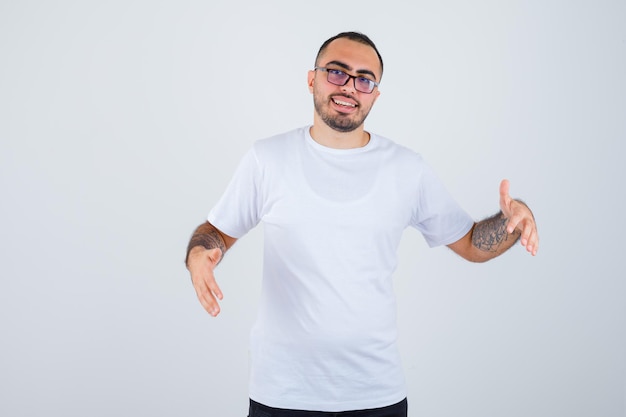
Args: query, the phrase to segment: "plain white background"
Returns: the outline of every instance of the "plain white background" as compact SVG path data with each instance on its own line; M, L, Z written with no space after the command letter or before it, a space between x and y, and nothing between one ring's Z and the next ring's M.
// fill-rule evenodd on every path
M415 230L405 232L395 282L399 303L400 344L408 380L410 416L561 416L626 416L626 290L623 246L626 115L626 4L622 1L365 1L361 2L69 1L1 1L0 11L0 414L4 416L245 416L247 412L248 332L254 318L260 280L262 226L240 240L217 270L225 297L219 319L208 317L197 301L182 261L188 237L219 197L239 160L254 140L310 123L314 112L305 77L323 40L343 30L362 30L376 42L386 63L380 97L365 127L423 153L467 212L480 219L498 210L498 184L503 177L511 179L511 193L531 204L540 227L541 251L534 259L520 247L485 265L468 264L444 248L429 249Z

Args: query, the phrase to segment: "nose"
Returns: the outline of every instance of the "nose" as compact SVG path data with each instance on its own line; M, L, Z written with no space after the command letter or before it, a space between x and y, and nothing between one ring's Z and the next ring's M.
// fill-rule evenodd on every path
M347 93L353 94L357 91L355 87L356 78L351 77L348 80L342 87L342 91L343 91Z

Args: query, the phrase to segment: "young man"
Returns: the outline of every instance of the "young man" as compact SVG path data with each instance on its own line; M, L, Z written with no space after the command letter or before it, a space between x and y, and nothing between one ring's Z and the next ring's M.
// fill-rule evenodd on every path
M380 93L378 89L384 64L373 42L362 34L347 31L329 39L320 48L314 67L308 74L308 86L313 96L315 111L312 125L256 142L242 161L224 195L210 213L207 222L197 228L189 243L186 262L199 300L208 313L216 317L222 295L213 272L227 250L248 231L263 220L265 236L263 283L258 318L251 335L250 416L330 416L340 412L361 416L406 416L406 391L396 341L396 308L391 276L396 265L396 252L403 230L409 225L421 231L430 246L445 245L467 260L480 263L500 255L519 240L533 256L538 249L538 237L533 215L526 205L509 197L507 180L500 185L500 213L476 224L455 202L418 154L365 130L363 123Z

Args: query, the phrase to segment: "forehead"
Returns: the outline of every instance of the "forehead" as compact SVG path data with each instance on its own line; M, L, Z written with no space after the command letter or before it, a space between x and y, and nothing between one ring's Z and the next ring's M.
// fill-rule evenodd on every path
M348 65L355 71L360 70L368 70L374 72L379 80L381 73L380 62L375 50L371 46L345 38L339 38L330 43L319 57L318 64L323 66L332 61L339 61Z

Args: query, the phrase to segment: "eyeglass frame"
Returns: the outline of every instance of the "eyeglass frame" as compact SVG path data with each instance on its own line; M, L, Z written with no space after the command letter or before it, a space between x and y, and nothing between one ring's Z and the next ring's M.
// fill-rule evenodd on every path
M359 75L355 76L351 75L340 69L335 68L331 68L316 66L313 70L320 70L327 73L327 81L333 85L344 86L352 79L354 80L353 83L355 90L365 94L371 94L375 88L379 86L379 83L375 81L365 77ZM339 84L332 82L328 79L330 72L328 71L336 71L346 75L348 77L343 84ZM369 91L363 91L358 89L356 85L356 79L358 78L366 80L373 85L372 89L368 92Z

